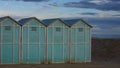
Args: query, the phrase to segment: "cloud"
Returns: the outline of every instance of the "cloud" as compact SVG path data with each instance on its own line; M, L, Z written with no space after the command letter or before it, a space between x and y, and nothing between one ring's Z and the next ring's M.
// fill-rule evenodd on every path
M101 28L96 24L91 25L95 27L92 28L93 31L98 31L103 29Z
M109 0L113 2L113 1L116 2L120 2L120 0Z
M111 17L103 18L105 17L101 18L95 17L97 18L93 17L95 18L89 18L85 17L87 18L82 18L91 25L93 26L92 30L92 34L97 35L120 35L120 22L119 24L120 20L118 17Z
M49 4L49 6L58 7L60 6L55 2L51 4Z
M79 13L82 15L96 15L98 13L87 12L85 13Z
M30 2L46 2L50 0L11 0L14 1L19 1ZM1 0L4 1L12 1L10 0Z
M19 16L13 15L11 16L9 16L17 21L23 18L27 17L29 16Z
M120 15L111 15L113 16L120 17Z
M120 11L120 7L117 5L120 5L120 1L118 0L81 0L83 1L75 2L69 2L64 4L65 7L69 7L78 8L87 8L100 10L107 11L111 10L114 11Z
M120 23L120 18L118 17L94 17L88 18L89 17L84 17L82 18L89 22L93 24L103 25L101 24L105 25L109 25L107 26L112 25L120 25L119 21Z
M23 0L21 1L28 2L45 2L50 0Z

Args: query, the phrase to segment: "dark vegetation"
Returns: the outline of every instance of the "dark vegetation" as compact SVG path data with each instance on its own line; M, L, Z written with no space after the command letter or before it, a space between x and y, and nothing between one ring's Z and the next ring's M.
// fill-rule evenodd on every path
M107 39L97 38L93 38L92 41L92 61L98 61L101 62L99 61L112 62L120 62L120 39Z

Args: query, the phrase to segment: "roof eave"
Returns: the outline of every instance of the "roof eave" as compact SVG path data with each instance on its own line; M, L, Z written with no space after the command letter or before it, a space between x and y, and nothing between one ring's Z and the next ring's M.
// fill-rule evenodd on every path
M93 28L93 26L92 26L82 19L79 20L82 21L86 24L91 28Z
M21 25L20 23L19 23L15 20L9 16L5 16L5 18L3 20L7 18L8 18L15 22L16 24Z
M56 19L59 20L65 24L66 26L71 27L69 25L65 23L62 19L58 18Z
M37 20L39 22L45 26L47 25L45 24L39 20L39 19L35 17L30 17L32 18L28 20L22 24L21 25L23 26L25 24L29 21L33 19ZM22 20L22 19L21 18L21 20Z

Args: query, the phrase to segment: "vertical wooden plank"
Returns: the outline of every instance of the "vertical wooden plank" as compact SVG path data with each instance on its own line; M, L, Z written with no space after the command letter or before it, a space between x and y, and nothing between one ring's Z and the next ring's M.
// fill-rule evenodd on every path
M22 55L23 57L22 52L22 28L20 24L19 30L20 28L19 33L19 64L22 64Z
M67 30L69 30L68 37L69 42L68 43L68 62L70 62L70 61L71 57L70 59L71 55L70 57L71 53L70 55L71 51L71 27Z
M56 27L52 26L52 63L54 63L54 43L55 45L54 40L54 28Z
M52 27L47 27L47 32L48 30L47 35L47 61L48 63L52 62L52 44L53 46L52 40L53 42L52 33ZM48 33L49 33L49 34L48 35Z
M48 41L48 38L47 40L48 34L47 30L48 32L48 27L46 27L45 30L45 52L44 61L46 65L48 62L48 51L47 53L48 49L48 43L47 45Z
M86 38L85 49L85 62L90 62L91 60L91 40L90 36L91 38L90 32L91 34L90 27L89 29L86 25L86 29L85 34L86 32L85 37L86 37L85 40Z
M89 42L90 46L90 63L91 61L92 56L91 58L91 51L92 45L91 41L92 43L91 39L92 41L92 36L91 31L92 33L91 28L89 28L90 30L89 29L90 33L90 44Z
M86 57L85 55L86 51L86 47L85 49L86 45L86 40L85 42L86 38L86 28L84 24L84 62L86 62Z
M77 34L77 28L75 28L75 42L76 40L75 44L74 49L75 47L74 51L75 49L75 63L77 63L76 57L77 55L77 37L78 39Z
M20 58L20 64L22 64L23 53L21 52L23 52L22 49L22 45L23 45L22 41L23 37L23 27L20 27L20 47L19 51L20 55L19 60Z
M14 30L15 26L13 24L12 29L13 27L12 32L12 64L14 64Z
M41 63L40 58L40 34L41 36L40 32L41 28L42 27L38 26L38 61L39 59L38 64L40 64Z
M1 61L2 57L1 58L2 54L1 55L2 49L1 51L2 47L1 49L2 45L2 26L1 25L3 24L0 24L0 30L1 28L0 33L1 38L0 39L1 39L0 44L0 63L1 65ZM0 23L1 23L1 22L0 21Z
M2 42L3 44L2 37L2 32L3 34L2 29L2 23L1 25L1 65L2 63Z
M27 54L27 64L29 64L29 36L30 38L29 33L29 24L28 27L28 43Z
M63 63L64 61L64 37L65 39L64 35L64 31L65 29L63 25L62 28L62 32L63 30L62 35L62 40L63 38L62 42L63 40L62 45L63 43L62 49L62 51L63 55L62 53L63 57L62 55L63 59Z

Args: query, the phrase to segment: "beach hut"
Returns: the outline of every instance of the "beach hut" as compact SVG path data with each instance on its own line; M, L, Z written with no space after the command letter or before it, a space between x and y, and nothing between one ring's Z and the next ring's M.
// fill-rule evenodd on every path
M20 58L19 56L20 52L20 48L19 50L20 46L20 24L18 24L15 20L8 16L4 16L6 17L1 17L0 20L0 64L18 64L20 61L19 62Z
M69 28L67 24L65 23L60 19L46 19L41 22L45 23L47 26L47 57L46 55L47 59L47 62L50 63L61 63L68 62L68 48L69 50L68 43L69 45L68 40L69 42L68 38L69 34L68 35L68 30Z
M45 38L45 34L46 28L44 24L39 20L35 17L32 17L28 18L24 18L20 20L19 21L19 22L22 26L22 50L21 48L22 52L22 57L21 55L22 59L22 63L29 64L34 63L36 64L43 63L45 59L45 47L46 43Z
M70 51L69 49L70 53L70 62L73 63L88 62L92 61L91 60L91 27L93 26L91 26L84 21L85 20L79 19L73 19L71 20L64 20L64 22L70 26L69 30L69 34L70 36L69 37L70 43L69 47L70 45Z

